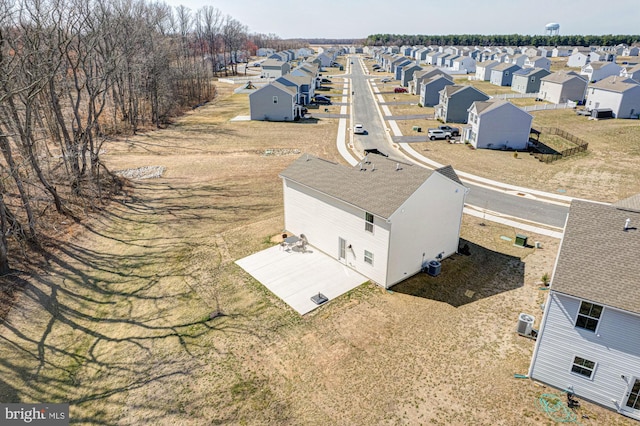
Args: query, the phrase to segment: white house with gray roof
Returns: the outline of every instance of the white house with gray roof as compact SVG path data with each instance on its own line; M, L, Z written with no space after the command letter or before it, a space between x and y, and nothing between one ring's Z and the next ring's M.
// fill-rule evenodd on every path
M590 85L587 91L587 101L586 106L589 110L605 108L611 109L615 118L636 118L640 113L640 84L634 80L618 76L611 76Z
M533 57L529 57L525 60L523 68L540 68L544 69L548 71L550 70L551 62L547 57L539 56L535 56Z
M589 63L590 59L589 52L581 51L574 51L569 57L567 63L567 67L582 67Z
M620 73L620 76L633 79L634 80L638 82L640 82L640 64L623 68Z
M580 101L584 100L587 83L585 79L572 71L559 71L542 78L539 93L539 98L556 104L560 104L569 101Z
M281 61L273 59L267 59L261 63L262 70L261 73L261 78L278 78L289 73L291 68L288 62Z
M476 68L475 77L476 80L485 81L489 81L491 78L491 70L495 67L501 63L499 61L491 60L487 60L489 61L480 62L476 64Z
M609 62L591 62L583 66L580 74L584 76L590 82L595 82L612 75L619 75L622 69L619 65Z
M304 235L312 247L330 256L367 277L378 285L388 288L419 272L429 261L445 258L457 252L464 202L467 191L450 166L433 171L414 165L400 163L372 153L354 167L349 167L304 154L279 174L283 180L285 229L295 235Z
M571 204L563 237L551 280L551 284L529 370L529 377L562 390L568 390L581 397L640 421L640 264L637 257L640 252L640 194L611 205L575 199Z

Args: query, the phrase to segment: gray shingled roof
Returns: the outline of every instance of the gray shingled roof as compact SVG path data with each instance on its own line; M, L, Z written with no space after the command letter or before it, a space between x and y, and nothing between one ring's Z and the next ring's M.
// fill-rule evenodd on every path
M518 70L513 73L514 76L518 75L522 75L526 76L530 74L540 70L540 68L523 68L519 70Z
M639 86L639 83L630 78L626 78L618 76L610 76L590 85L591 88L595 88L621 93Z
M349 167L318 158L304 153L280 174L281 177L298 183L358 207L377 216L387 219L435 172L418 166L398 162L375 154L369 154L367 163L360 163L354 167ZM441 174L459 183L460 181L452 168L448 166L437 170Z
M492 67L492 71L502 71L510 69L516 67L520 70L520 66L516 64L510 63L501 63L493 68Z
M499 62L495 60L489 60L481 62L480 62L476 64L476 68L483 67L481 68L485 68L488 66L494 66L499 64Z
M586 80L573 71L558 71L540 79L547 82L558 83L563 83L567 81L571 80L575 78L579 78L586 82Z
M263 68L268 67L277 67L279 68L283 66L286 62L273 59L267 59L261 63L261 67Z
M640 251L640 196L635 196L620 203L636 207L635 211L623 210L615 205L608 205L578 200L572 202L551 288L554 291L631 312L640 314L640 264L637 259ZM631 221L630 225L631 229L624 231L625 222L628 217Z
M613 204L617 208L621 210L625 210L640 213L640 193L630 197L626 199L621 200Z

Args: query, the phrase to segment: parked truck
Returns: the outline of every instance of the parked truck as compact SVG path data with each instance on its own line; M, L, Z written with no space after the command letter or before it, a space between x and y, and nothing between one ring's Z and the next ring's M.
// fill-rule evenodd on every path
M455 137L460 135L460 129L456 127L452 127L447 125L442 125L437 128L443 131L448 132L452 135L451 136Z

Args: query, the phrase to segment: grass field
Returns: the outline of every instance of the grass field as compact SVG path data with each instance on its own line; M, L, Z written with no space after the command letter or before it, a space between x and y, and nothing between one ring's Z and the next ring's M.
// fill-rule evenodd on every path
M268 424L307 425L433 424L540 425L553 424L535 405L540 393L554 391L527 380L515 379L514 374L526 374L534 343L514 333L519 312L530 312L540 319L545 292L540 290L540 277L552 269L559 241L544 236L530 235L542 248L517 248L501 237L513 237L517 230L465 216L461 235L472 254L445 259L441 277L416 276L387 292L368 283L302 318L232 262L269 246L283 227L282 188L278 173L297 157L296 150L342 162L335 147L336 120L321 120L305 123L228 122L231 117L246 115L246 100L221 84L219 100L189 113L171 128L109 143L105 159L112 170L149 165L167 166L163 178L135 182L105 212L64 235L67 244L52 252L41 268L20 276L24 292L0 329L0 401L70 402L73 424L136 425ZM583 402L581 425L624 425L636 423L596 406Z

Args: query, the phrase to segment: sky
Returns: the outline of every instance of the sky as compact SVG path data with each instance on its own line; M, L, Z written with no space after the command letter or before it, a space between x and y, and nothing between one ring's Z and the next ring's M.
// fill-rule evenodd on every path
M184 5L194 12L206 4L212 6L247 26L252 33L276 34L282 38L364 38L371 34L387 33L396 34L520 34L527 35L544 34L545 25L552 22L560 23L560 35L640 34L640 2L636 0L617 0L611 3L599 0L406 0L399 2L392 0L220 0L160 0L172 6Z

